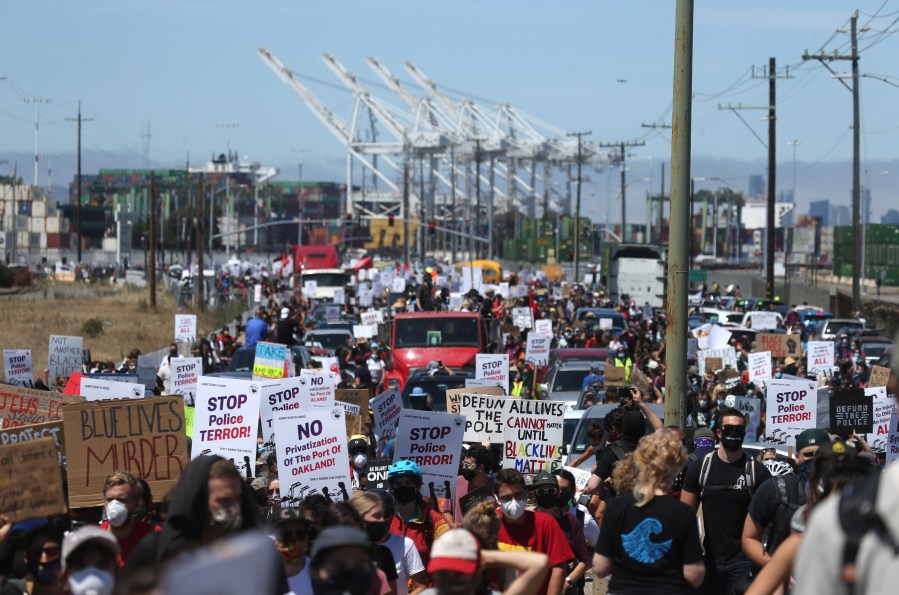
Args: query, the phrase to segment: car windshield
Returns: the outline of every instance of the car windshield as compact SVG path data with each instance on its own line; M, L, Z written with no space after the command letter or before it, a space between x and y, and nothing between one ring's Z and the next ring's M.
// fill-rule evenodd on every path
M887 350L891 344L885 343L874 343L870 344L863 344L862 349L864 353L867 358L878 358L885 354Z
M480 335L477 317L442 317L412 318L396 319L395 324L395 348L430 347L480 347Z
M351 336L346 333L313 333L306 335L306 340L320 343L325 348L333 352L342 347L347 347L347 339Z
M568 418L563 420L563 445L570 445L576 429L577 425L580 420L579 418Z
M566 370L562 369L558 371L554 379L551 392L570 392L574 391L579 392L582 390L582 385L585 378L591 371L580 369Z
M342 273L308 273L302 275L302 282L311 281L316 282L317 286L326 287L343 287L346 283L346 276Z
M438 381L431 379L411 379L406 383L403 393L403 407L407 409L420 409L424 404L422 399L416 399L413 401L409 396L413 389L420 386L433 399L432 410L436 412L447 412L446 390L461 388L465 387L465 377L461 376L457 379L449 377Z
M588 434L593 424L600 426L603 418L585 418L580 419L582 423L576 428L576 432L569 444L571 445L571 452L575 454L583 453L589 445Z

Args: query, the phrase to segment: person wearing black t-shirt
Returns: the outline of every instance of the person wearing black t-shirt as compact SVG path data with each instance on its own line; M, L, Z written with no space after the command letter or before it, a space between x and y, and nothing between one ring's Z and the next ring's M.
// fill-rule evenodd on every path
M702 502L705 533L704 545L707 575L700 593L732 595L736 587L747 582L751 571L750 563L742 548L742 532L752 495L760 484L772 477L761 463L747 457L742 447L745 431L745 422L742 412L732 408L722 408L715 431L720 445L718 449L691 464L687 472L681 494L681 501L696 510Z
M638 472L637 484L633 491L608 501L595 551L593 566L595 577L612 574L608 592L624 595L658 593L686 595L702 583L705 572L695 511L668 494L671 483L687 458L687 454L678 435L673 430L665 429L643 438L632 458Z

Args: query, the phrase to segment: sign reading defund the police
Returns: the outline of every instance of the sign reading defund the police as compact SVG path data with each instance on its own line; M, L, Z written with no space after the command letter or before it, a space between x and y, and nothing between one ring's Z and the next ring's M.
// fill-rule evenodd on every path
M529 333L527 338L526 349L526 362L541 366L546 366L549 362L549 354L552 336L543 334Z
M817 405L817 391L815 382L804 380L772 379L767 383L767 413L765 442L794 446L797 435L806 429L812 429L816 427Z
M163 396L138 399L87 402L63 406L63 418L67 461L68 493L71 508L103 505L103 488L106 478L117 471L127 471L147 481L155 498L161 499L177 482L187 461L187 457L183 398L177 396Z
M524 474L532 474L544 471L551 472L562 466L563 420L565 406L563 402L512 399L508 409L504 413L504 467L516 469Z
M83 342L82 337L51 335L49 339L48 370L49 376L56 377L63 377L68 378L75 371L80 371L82 367L82 348Z
M480 394L462 394L459 412L466 418L464 438L464 442L482 442L488 439L493 443L502 443L504 439L504 421L506 412L510 409L512 400L502 397Z
M3 352L6 383L26 387L34 387L34 377L31 350L5 350Z
M834 360L834 344L829 341L809 341L807 349L807 373L816 375L831 376L833 372Z
M398 429L394 457L394 462L401 460L412 460L421 467L424 486L422 492L427 494L432 487L438 497L450 497L457 476L464 435L465 416L433 412L428 412L404 409L401 414Z
M196 393L198 380L202 374L202 362L201 358L173 358L170 360L171 372L171 389L174 394L178 394L183 396L187 404L194 405L196 400Z
M874 415L872 432L867 435L866 439L871 448L876 452L886 452L888 449L890 425L890 420L895 409L895 403L893 399L888 396L885 387L867 387L864 394L873 398Z
M192 458L202 455L218 455L231 460L242 474L248 478L254 475L257 438L257 427L260 411L261 386L259 382L235 379L201 377L198 382L192 450Z
M475 378L481 380L488 380L495 381L503 386L508 386L509 378L509 358L507 354L476 354L476 374Z
M350 480L346 441L346 432L343 407L331 407L276 412L274 421L279 472L281 501L281 506L298 506L302 499L312 494L320 493L331 499L338 498L349 499Z
M175 330L174 341L177 343L192 343L196 341L197 327L197 319L196 315L189 315L175 314L174 332Z

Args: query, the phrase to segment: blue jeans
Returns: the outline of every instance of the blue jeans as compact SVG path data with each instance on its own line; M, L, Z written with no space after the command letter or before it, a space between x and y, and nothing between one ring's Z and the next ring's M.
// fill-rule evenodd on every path
M706 559L706 576L698 592L704 595L734 595L737 585L748 585L751 569L750 561L744 559L740 559L727 562L721 562Z

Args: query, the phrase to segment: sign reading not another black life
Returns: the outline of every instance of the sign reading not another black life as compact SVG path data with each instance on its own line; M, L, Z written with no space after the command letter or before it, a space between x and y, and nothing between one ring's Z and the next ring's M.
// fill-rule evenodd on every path
M873 429L873 397L865 395L863 389L836 390L830 401L830 431L845 439L849 437L853 430L858 434L872 433Z

